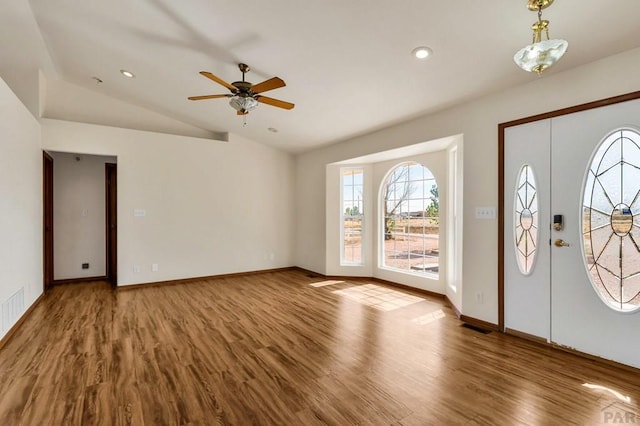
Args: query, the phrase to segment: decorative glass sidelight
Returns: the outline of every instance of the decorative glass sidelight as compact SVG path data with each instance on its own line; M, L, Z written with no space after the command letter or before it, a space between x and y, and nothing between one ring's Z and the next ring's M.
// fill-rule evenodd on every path
M606 305L617 311L630 312L640 309L640 214L640 145L640 135L636 130L622 129L611 133L598 145L587 172L584 189L582 213L582 225L585 262L591 282L596 292Z
M531 166L524 164L520 170L517 180L515 195L514 218L514 242L515 246L517 263L520 271L523 275L529 275L532 271L536 259L539 233L539 218L536 180Z

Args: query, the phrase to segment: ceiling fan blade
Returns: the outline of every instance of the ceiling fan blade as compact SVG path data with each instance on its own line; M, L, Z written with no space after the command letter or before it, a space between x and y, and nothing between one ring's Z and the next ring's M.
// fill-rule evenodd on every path
M229 94L218 94L216 95L208 95L198 96L194 96L187 98L190 100L198 100L213 99L217 98L228 97L233 96Z
M251 90L255 93L260 93L271 90L286 86L285 82L281 79L277 77L274 77L259 84L251 86Z
M272 98L263 96L256 96L256 98L258 102L267 104L273 106L289 110L293 109L295 105L292 103Z
M230 90L231 90L233 91L237 89L232 85L228 83L216 76L209 72L205 71L201 71L200 74L221 85L224 86Z

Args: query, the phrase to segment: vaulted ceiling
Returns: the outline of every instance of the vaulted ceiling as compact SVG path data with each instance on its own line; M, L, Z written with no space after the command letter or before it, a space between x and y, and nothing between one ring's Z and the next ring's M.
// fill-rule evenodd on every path
M287 0L186 0L177 2L168 0L29 0L30 11L51 62L46 76L57 95L47 99L44 116L108 123L110 117L119 113L107 102L102 111L92 96L63 96L60 87L76 87L83 93L97 93L180 121L209 133L231 132L292 152L300 152L362 134L541 77L521 71L512 60L514 52L531 41L530 27L537 17L526 9L526 0L458 1L404 0L400 1L340 0L307 1ZM584 1L558 0L543 13L550 22L551 37L569 40L569 52L548 74L560 72L614 54L640 46L639 0ZM267 94L297 104L291 112L261 104L244 119L236 116L227 99L188 101L187 96L227 92L225 88L197 74L204 69L230 82L241 79L237 64L244 61L253 68L246 78L254 84L278 75L288 85ZM13 38L14 48L3 48L4 61L24 61L23 41ZM434 50L431 59L419 61L410 54L413 48L424 45ZM129 80L119 73L124 68L137 76ZM124 109L122 113L135 122L135 111Z

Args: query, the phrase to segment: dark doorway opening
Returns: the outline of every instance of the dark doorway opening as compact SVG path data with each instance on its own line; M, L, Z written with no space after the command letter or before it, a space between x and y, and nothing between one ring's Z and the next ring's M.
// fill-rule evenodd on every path
M114 288L117 284L117 164L111 163L105 163L106 207L106 279Z
M113 163L105 163L105 204L106 210L105 218L106 236L105 240L106 246L106 275L98 277L79 278L55 280L54 255L54 157L43 150L43 287L45 292L53 286L58 284L77 283L106 279L113 286L117 286L117 165Z
M53 258L54 260L53 246L53 158L47 153L43 151L43 278L44 282L43 285L45 293L52 285L54 276Z

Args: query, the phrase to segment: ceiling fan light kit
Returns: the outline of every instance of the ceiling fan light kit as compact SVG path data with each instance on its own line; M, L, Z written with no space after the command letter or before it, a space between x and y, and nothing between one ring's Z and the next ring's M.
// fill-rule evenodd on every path
M514 56L514 60L517 65L524 70L530 72L535 72L539 75L545 70L557 62L566 52L568 45L566 40L549 38L549 20L542 20L542 10L550 6L554 0L528 0L527 7L530 11L535 11L538 15L538 21L532 25L533 35L532 44L526 46L518 51ZM546 33L546 40L542 40L542 32Z
M248 113L250 111L254 109L258 106L258 101L251 97L233 96L229 103L233 108L239 112L244 112Z
M201 70L200 74L209 79L225 87L230 90L231 94L223 94L196 96L189 97L188 100L199 100L220 98L227 97L231 98L229 104L236 110L238 115L246 115L261 103L288 110L293 109L295 105L292 103L260 95L260 93L286 86L285 82L278 77L274 77L263 82L255 85L245 80L245 74L250 71L250 67L246 64L240 63L239 68L242 73L242 81L237 81L230 84L209 72Z

